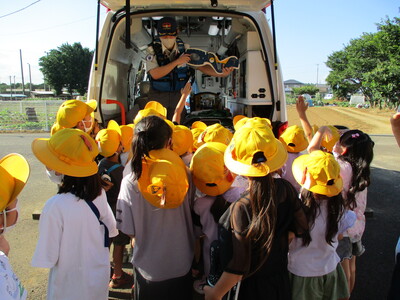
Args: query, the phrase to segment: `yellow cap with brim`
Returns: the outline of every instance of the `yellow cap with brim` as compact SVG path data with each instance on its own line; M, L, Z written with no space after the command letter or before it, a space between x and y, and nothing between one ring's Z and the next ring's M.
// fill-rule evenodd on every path
M29 177L30 172L30 168L28 163L26 159L21 155L16 153L11 153L0 159L0 183L1 181L0 189L0 211L2 211L14 201L17 197L24 187Z
M192 146L193 142L193 136L191 130L187 127L183 125L175 125L173 130L172 139L173 151L177 153L180 156L184 154L190 150Z
M98 172L98 166L94 160L99 152L96 142L86 133L78 129L71 129L67 128L57 132L49 138L37 138L32 143L32 150L34 154L45 166L62 174L75 177L88 177Z
M225 165L234 173L245 176L256 177L264 176L271 172L275 171L282 167L286 161L288 156L286 149L280 141L275 138L270 128L263 129L244 126L235 132L233 139L226 149L224 158L225 160Z
M321 141L321 146L325 148L328 152L332 152L334 147L334 146L340 138L340 134L339 131L336 127L332 126L328 126L331 131L331 136L325 135L324 136Z
M126 125L120 125L121 135L121 142L124 149L123 151L126 152L130 151L134 134L134 125L132 124L128 124Z
M204 143L201 139L199 142L199 137L202 133L204 130L200 128L192 128L191 130L193 138L192 151L193 152L195 152L200 146L204 144Z
M289 127L280 135L279 139L286 147L288 152L297 153L307 149L308 145L308 141L305 136L304 131L302 128L296 125L293 125Z
M138 186L141 193L146 200L152 205L158 208L170 209L179 207L183 203L189 187L189 184L185 165L180 156L171 150L164 148L165 149L154 150L150 151L149 156L142 160L142 173L138 181Z
M309 154L301 155L293 161L292 170L295 180L305 189L317 194L325 195L331 197L339 194L342 190L343 186L343 182L340 176L340 166L332 154L319 150L318 151L314 151Z
M156 101L150 101L145 105L144 109L146 109L150 108L155 110L156 111L165 118L166 118L167 114L167 109L160 103Z
M225 166L224 161L224 153L227 147L225 144L214 142L209 142L201 146L192 157L190 168L193 175L193 181L197 188L203 193L207 195L214 196L220 195L226 192L231 186L236 175L231 173Z
M107 128L99 131L96 136L95 139L98 145L100 154L105 157L109 157L115 154L119 147L121 142L121 130L117 122L111 119L108 123Z
M61 105L57 111L56 122L61 128L72 128L76 126L78 122L82 121L85 117L93 112L97 106L97 103L94 99L88 102L84 102L80 100L65 100Z
M269 119L265 118L255 117L251 118L245 117L244 116L238 119L234 125L234 127L235 131L239 129L244 126L246 126L250 127L255 126L261 128L267 127L271 129L272 129L271 121Z
M192 123L191 128L192 129L197 128L203 130L204 130L208 127L207 126L204 122L200 121L196 121Z
M139 111L134 119L133 123L136 124L141 120L146 117L154 115L162 118L165 119L165 116L164 116L157 111L152 108L147 108Z
M233 134L231 131L220 124L216 123L207 127L198 138L198 143L205 142L203 143L212 142L219 142L228 145L232 138Z

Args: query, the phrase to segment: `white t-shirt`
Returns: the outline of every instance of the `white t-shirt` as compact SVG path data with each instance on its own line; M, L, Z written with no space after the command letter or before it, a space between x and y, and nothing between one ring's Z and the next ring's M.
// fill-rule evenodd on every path
M320 210L315 219L314 226L310 229L310 233L312 240L308 246L303 246L303 242L301 238L294 238L289 246L288 265L288 270L293 274L304 277L313 277L326 275L336 269L340 259L336 252L336 249L338 245L337 235L341 233L343 232L354 224L356 217L354 211L346 211L339 223L339 229L338 233L333 239L332 246L327 243L325 238L327 219L327 200L322 200L320 206Z
M27 299L27 292L13 271L8 258L1 250L0 253L0 300L22 300Z
M117 204L117 211L118 229L128 235L135 237L135 246L133 250L132 264L146 280L155 281L162 281L183 276L189 272L192 263L194 252L194 239L193 226L190 207L190 203L194 194L194 186L189 175L189 189L183 203L178 208L164 209L158 208L152 205L143 197L138 188L137 181L132 181L132 174L128 174L122 181Z
M49 199L44 206L39 223L39 238L32 262L33 267L51 268L48 281L47 300L73 300L77 299L94 300L107 300L110 268L109 257L109 248L104 246L105 234L105 229L87 203L83 200L70 193L58 194ZM117 236L116 222L110 207L107 202L106 194L104 190L93 202L100 212L100 218L108 228L110 237Z

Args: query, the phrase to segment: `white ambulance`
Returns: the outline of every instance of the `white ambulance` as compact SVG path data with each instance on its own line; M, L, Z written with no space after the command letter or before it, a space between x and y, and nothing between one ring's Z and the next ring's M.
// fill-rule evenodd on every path
M157 22L164 17L172 17L177 21L179 37L192 48L200 49L214 53L221 59L233 55L239 58L239 68L234 70L227 78L207 76L198 70L194 69L193 93L187 106L188 116L180 122L189 126L197 119L209 123L231 121L233 116L238 115L265 117L272 121L276 136L287 127L286 104L281 71L279 65L272 33L264 9L270 9L271 0L101 0L101 4L105 5L109 10L99 35L89 82L88 99L95 99L99 102L96 117L102 123L107 123L111 119L117 120L120 124L131 123L136 112L141 108L138 104L157 99L146 99L149 88L149 75L146 69L147 48L157 36Z

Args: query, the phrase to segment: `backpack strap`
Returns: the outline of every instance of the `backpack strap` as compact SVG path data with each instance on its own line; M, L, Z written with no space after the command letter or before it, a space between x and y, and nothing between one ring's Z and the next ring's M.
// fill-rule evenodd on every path
M110 246L109 231L107 227L100 219L100 213L98 209L94 204L92 201L86 201L88 200L84 201L87 203L93 212L96 216L100 224L104 226L105 230L104 237L104 247L108 247Z
M110 173L119 167L123 165L120 164L116 164L110 167L110 168L106 170L107 175L110 175Z

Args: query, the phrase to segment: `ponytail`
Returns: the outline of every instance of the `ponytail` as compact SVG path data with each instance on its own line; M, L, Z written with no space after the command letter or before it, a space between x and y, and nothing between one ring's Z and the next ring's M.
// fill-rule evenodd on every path
M142 174L142 160L149 156L150 150L156 150L164 148L167 144L172 135L172 130L170 126L161 118L157 116L148 116L139 121L135 126L135 130L134 137L132 143L132 159L131 164L134 177L136 180L140 178Z

